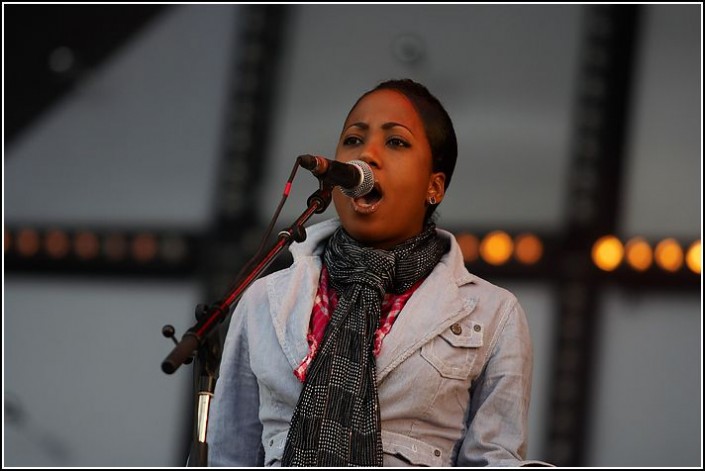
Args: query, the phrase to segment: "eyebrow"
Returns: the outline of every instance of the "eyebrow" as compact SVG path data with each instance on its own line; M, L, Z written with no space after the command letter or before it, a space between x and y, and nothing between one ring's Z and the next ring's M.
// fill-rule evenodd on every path
M407 130L413 135L414 133L406 126L402 124L394 122L387 122L380 127L384 130L388 130L397 127L401 127ZM356 127L363 130L369 130L369 124L362 122L357 122L348 126L346 129L348 129L352 127Z

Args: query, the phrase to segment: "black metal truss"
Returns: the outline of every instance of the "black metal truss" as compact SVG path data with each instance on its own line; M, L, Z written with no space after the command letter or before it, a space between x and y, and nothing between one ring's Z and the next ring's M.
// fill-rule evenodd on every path
M218 250L211 247L213 242L210 234L181 228L147 227L140 228L106 227L11 226L5 228L6 246L4 257L6 273L31 275L90 276L125 278L203 279L203 258L217 255ZM532 230L507 231L510 238L529 232L542 242L543 252L539 261L531 264L522 263L512 257L505 263L494 265L478 257L465 262L470 271L490 280L525 280L535 282L555 283L560 282L566 236L562 234ZM674 272L663 270L654 263L645 271L638 271L624 264L610 272L601 271L591 262L589 250L578 253L575 263L585 267L592 280L601 285L613 285L628 290L650 289L692 292L701 288L701 277L684 266ZM254 250L252 242L258 242L265 228L254 221L247 229L249 241L231 249L238 252L236 259L246 261ZM480 240L498 228L476 227L444 227L457 235L470 234ZM229 284L244 264L240 262L222 265L221 283ZM290 253L284 251L267 272L284 268L291 263ZM683 237L675 237L681 247L686 247L696 240ZM217 297L224 293L211 288L212 295ZM648 241L652 246L667 235ZM88 248L80 248L82 242Z
M586 7L581 61L578 79L578 89L572 157L572 172L569 179L568 202L564 244L557 265L558 326L553 355L553 380L548 426L548 448L545 455L547 460L558 466L586 466L586 452L589 448L591 405L595 375L596 342L601 320L599 305L600 290L597 275L588 262L592 245L599 236L615 233L619 210L621 184L625 158L624 151L631 107L632 77L636 53L640 7L632 5L597 5Z

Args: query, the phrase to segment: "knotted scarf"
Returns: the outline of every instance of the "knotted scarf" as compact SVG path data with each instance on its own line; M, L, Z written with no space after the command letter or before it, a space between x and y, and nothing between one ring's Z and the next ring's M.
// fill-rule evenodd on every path
M379 323L382 300L385 292L404 293L417 281L430 273L448 248L448 244L437 235L434 224L429 224L421 234L402 243L388 251L365 246L352 238L341 227L329 239L323 258L329 272L331 284L339 294L339 302L333 313L319 350L309 368L303 388L293 414L282 460L282 466L383 466L380 417L376 379L376 366L373 350L374 333Z

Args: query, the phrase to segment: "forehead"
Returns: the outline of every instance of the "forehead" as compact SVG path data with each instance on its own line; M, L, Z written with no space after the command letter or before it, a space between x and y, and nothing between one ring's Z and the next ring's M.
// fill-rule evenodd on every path
M397 91L384 89L375 91L366 96L359 101L351 111L346 121L346 127L351 124L359 122L371 123L376 121L387 122L395 122L410 127L422 129L423 124L419 115L412 103L405 95Z

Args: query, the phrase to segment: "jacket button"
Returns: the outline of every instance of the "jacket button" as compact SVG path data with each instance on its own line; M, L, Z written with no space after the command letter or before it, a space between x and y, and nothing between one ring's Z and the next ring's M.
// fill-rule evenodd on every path
M477 324L475 325L474 325L473 329L475 330L473 331L480 332L481 330L481 326Z
M437 449L435 450L434 451L434 455L437 457L441 456L441 451Z
M452 325L451 328L452 333L456 335L460 335L462 332L462 328L460 324L456 323Z

